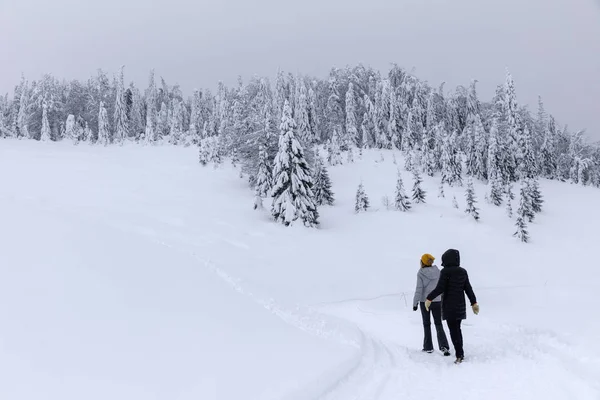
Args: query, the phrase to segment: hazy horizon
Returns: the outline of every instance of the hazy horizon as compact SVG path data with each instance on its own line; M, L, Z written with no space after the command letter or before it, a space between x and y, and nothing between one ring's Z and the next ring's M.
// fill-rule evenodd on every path
M435 87L445 81L447 91L477 78L481 101L490 101L497 85L504 81L505 67L510 70L515 80L518 100L535 111L538 94L544 99L547 111L574 130L585 129L592 140L600 140L600 121L596 118L600 95L600 5L595 0L528 0L526 5L517 0L458 0L451 5L443 1L375 0L368 4L358 0L304 1L301 7L289 7L273 0L260 0L250 3L239 0L218 1L156 0L152 8L140 0L107 0L102 3L82 4L81 0L57 0L50 4L41 0L5 0L0 6L0 48L9 62L2 65L0 92L11 95L23 72L30 82L49 72L59 79L87 80L99 67L112 75L122 64L126 65L126 79L144 88L152 68L170 84L178 83L187 95L195 88L214 88L219 80L232 85L239 75L246 79L253 75L273 77L279 68L289 72L325 77L331 68L362 63L385 72L395 62Z

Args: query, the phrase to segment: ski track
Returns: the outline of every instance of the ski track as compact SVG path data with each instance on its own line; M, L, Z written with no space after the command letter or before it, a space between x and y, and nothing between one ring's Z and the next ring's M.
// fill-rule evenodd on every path
M352 313L371 317L392 317L400 314L395 312L379 312L367 310L363 305L370 302L388 297L406 298L407 293L385 294L369 298L355 298L316 304L312 306L297 306L293 309L286 308L273 299L259 296L243 286L239 281L209 259L200 257L196 252L187 250L164 239L152 228L136 225L125 225L117 220L82 212L53 204L44 199L24 198L18 199L34 203L38 207L52 211L57 211L75 218L90 221L145 238L159 245L190 256L225 282L234 290L250 299L287 323L308 333L357 348L357 355L341 373L337 370L328 372L326 376L342 375L325 382L317 381L286 397L291 400L339 400L343 399L366 400L375 400L387 398L399 398L406 394L413 394L403 382L411 383L413 391L415 380L422 379L419 373L424 369L442 365L434 361L423 362L420 351L412 350L393 341L384 340L379 333L364 326L364 321L356 321L356 315L347 316ZM516 326L495 324L485 328L507 343L502 343L483 357L479 356L469 357L472 362L492 362L497 359L516 355L526 359L556 363L568 375L567 379L579 382L600 398L600 381L597 376L600 371L600 359L586 358L582 352L574 353L574 347L551 331L537 331ZM245 243L227 238L215 233L212 237L196 238L195 246L209 246L219 241L239 249L247 251L251 248ZM169 239L179 239L185 244L189 244L189 237L177 232L170 231ZM179 225L176 221L162 219L163 223L173 228ZM227 222L219 225L231 227ZM261 235L253 232L249 235Z

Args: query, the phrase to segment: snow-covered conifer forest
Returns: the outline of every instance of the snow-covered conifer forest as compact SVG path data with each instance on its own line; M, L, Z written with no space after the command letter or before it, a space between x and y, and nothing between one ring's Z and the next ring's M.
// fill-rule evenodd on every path
M180 87L157 78L152 70L145 88L126 83L122 66L117 76L110 77L102 70L85 82L59 80L50 74L32 82L23 77L12 94L0 98L0 137L44 141L70 141L75 145L84 144L108 146L134 142L144 145L166 144L198 147L200 164L219 163L227 156L238 162L254 191L258 180L257 202L272 195L270 185L279 182L278 201L283 210L273 211L274 218L288 224L299 218L309 226L318 226L316 204L324 201L315 198L313 184L316 177L308 173L316 168L321 175L326 161L331 166L353 162L366 149L396 149L405 155L404 167L419 181L421 174L439 178L442 194L444 185L461 186L470 178L488 184L487 201L497 206L511 207L508 189L514 182L526 182L521 190L528 198L519 208L520 226L541 210L541 197L537 180L543 178L600 188L600 146L586 141L582 131L572 131L546 111L541 97L536 111L519 104L516 86L508 70L493 99L479 99L476 81L449 90L442 85L434 87L395 65L385 74L359 65L341 69L333 68L326 78L294 75L279 71L273 85L267 77L255 77L230 88L219 82L217 91L197 90L187 99ZM290 167L300 175L300 187L294 184L281 195ZM285 172L282 178L265 179L266 170ZM283 135L288 135L287 151L281 148ZM327 153L323 158L314 155L319 147ZM425 201L419 193L416 203Z

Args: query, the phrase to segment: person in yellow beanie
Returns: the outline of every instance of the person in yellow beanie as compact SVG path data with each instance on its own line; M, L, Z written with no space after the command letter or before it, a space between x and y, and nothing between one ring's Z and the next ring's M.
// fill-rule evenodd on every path
M425 307L426 295L432 291L436 286L438 282L440 274L439 268L433 264L436 259L430 254L424 254L420 260L420 268L417 275L417 281L415 293L413 301L413 311L417 311L418 307L420 306L424 330L423 352L432 353L434 352L431 328L431 315L433 315L434 324L436 329L438 346L445 356L450 356L448 341L442 323L442 319L441 296L434 299L429 308Z

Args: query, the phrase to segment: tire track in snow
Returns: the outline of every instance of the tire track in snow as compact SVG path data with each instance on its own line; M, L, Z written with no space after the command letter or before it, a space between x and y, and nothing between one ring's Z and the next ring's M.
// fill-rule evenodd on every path
M179 252L188 254L214 273L237 292L247 296L289 324L310 334L328 339L334 339L340 343L350 345L359 349L359 354L357 358L340 378L335 379L323 388L303 388L291 397L320 400L340 400L344 399L367 400L376 400L381 399L392 377L392 370L397 367L397 357L388 345L363 330L353 321L327 313L323 313L312 308L304 308L297 306L296 310L290 310L281 306L273 299L266 300L261 298L243 287L238 280L234 278L209 260L200 256L192 251L183 250L152 235L142 234L158 244ZM358 336L358 339L349 339L350 336Z

